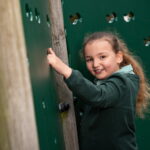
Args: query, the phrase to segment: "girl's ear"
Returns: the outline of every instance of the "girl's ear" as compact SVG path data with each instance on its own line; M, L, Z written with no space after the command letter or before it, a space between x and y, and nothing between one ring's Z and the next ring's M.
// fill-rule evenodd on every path
M123 53L124 52L120 51L116 54L117 56L117 63L120 64L123 62Z

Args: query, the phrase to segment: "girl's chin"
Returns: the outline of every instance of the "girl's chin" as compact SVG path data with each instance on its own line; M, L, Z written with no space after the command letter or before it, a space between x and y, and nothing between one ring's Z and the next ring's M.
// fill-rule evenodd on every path
M102 79L100 80L105 79L109 76L101 74L97 74L94 76L98 79Z

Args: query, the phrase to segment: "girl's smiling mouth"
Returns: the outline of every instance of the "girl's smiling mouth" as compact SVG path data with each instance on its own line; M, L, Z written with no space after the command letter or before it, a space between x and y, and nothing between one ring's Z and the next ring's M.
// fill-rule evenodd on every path
M95 74L101 74L103 70L104 72L104 69L103 69L95 69L93 70Z

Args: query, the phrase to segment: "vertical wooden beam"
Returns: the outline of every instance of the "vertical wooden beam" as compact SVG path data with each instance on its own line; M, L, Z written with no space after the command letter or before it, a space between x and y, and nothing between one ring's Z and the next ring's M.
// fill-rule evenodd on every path
M34 113L33 102L30 83L28 65L25 46L21 15L19 0L1 0L0 5L0 150L38 150L39 148L38 144Z
M66 150L77 150L79 149L78 144L77 131L75 117L72 94L67 87L64 82L62 76L61 76L56 73L55 75L56 79L57 89L60 102L67 102L70 104L71 108L67 114L67 115L62 118L63 126L63 130L65 142ZM50 6L50 10L51 26L52 42L52 46L56 52L57 55L67 64L68 64L68 60L67 51L66 41L64 29L63 15L62 10L61 0L49 0Z

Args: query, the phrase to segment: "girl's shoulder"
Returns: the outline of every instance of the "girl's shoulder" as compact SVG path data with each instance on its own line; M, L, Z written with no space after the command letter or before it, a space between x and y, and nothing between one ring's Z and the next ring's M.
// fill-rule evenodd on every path
M126 79L127 78L132 78L139 79L139 76L135 74L131 73L129 73L117 72L113 74L106 79L114 78L118 78L116 77L121 78L119 77L124 78Z
M121 85L120 84L126 85L125 84L127 85L131 83L131 82L134 83L138 83L139 85L139 76L135 74L125 73L119 72L117 72L113 74L107 78L103 80L96 80L95 84L96 83L98 85L105 83L113 82L113 83Z
M117 82L128 85L134 84L138 85L136 84L139 84L139 76L135 74L127 73L117 72L111 75L111 76L107 78L107 81L112 81Z

